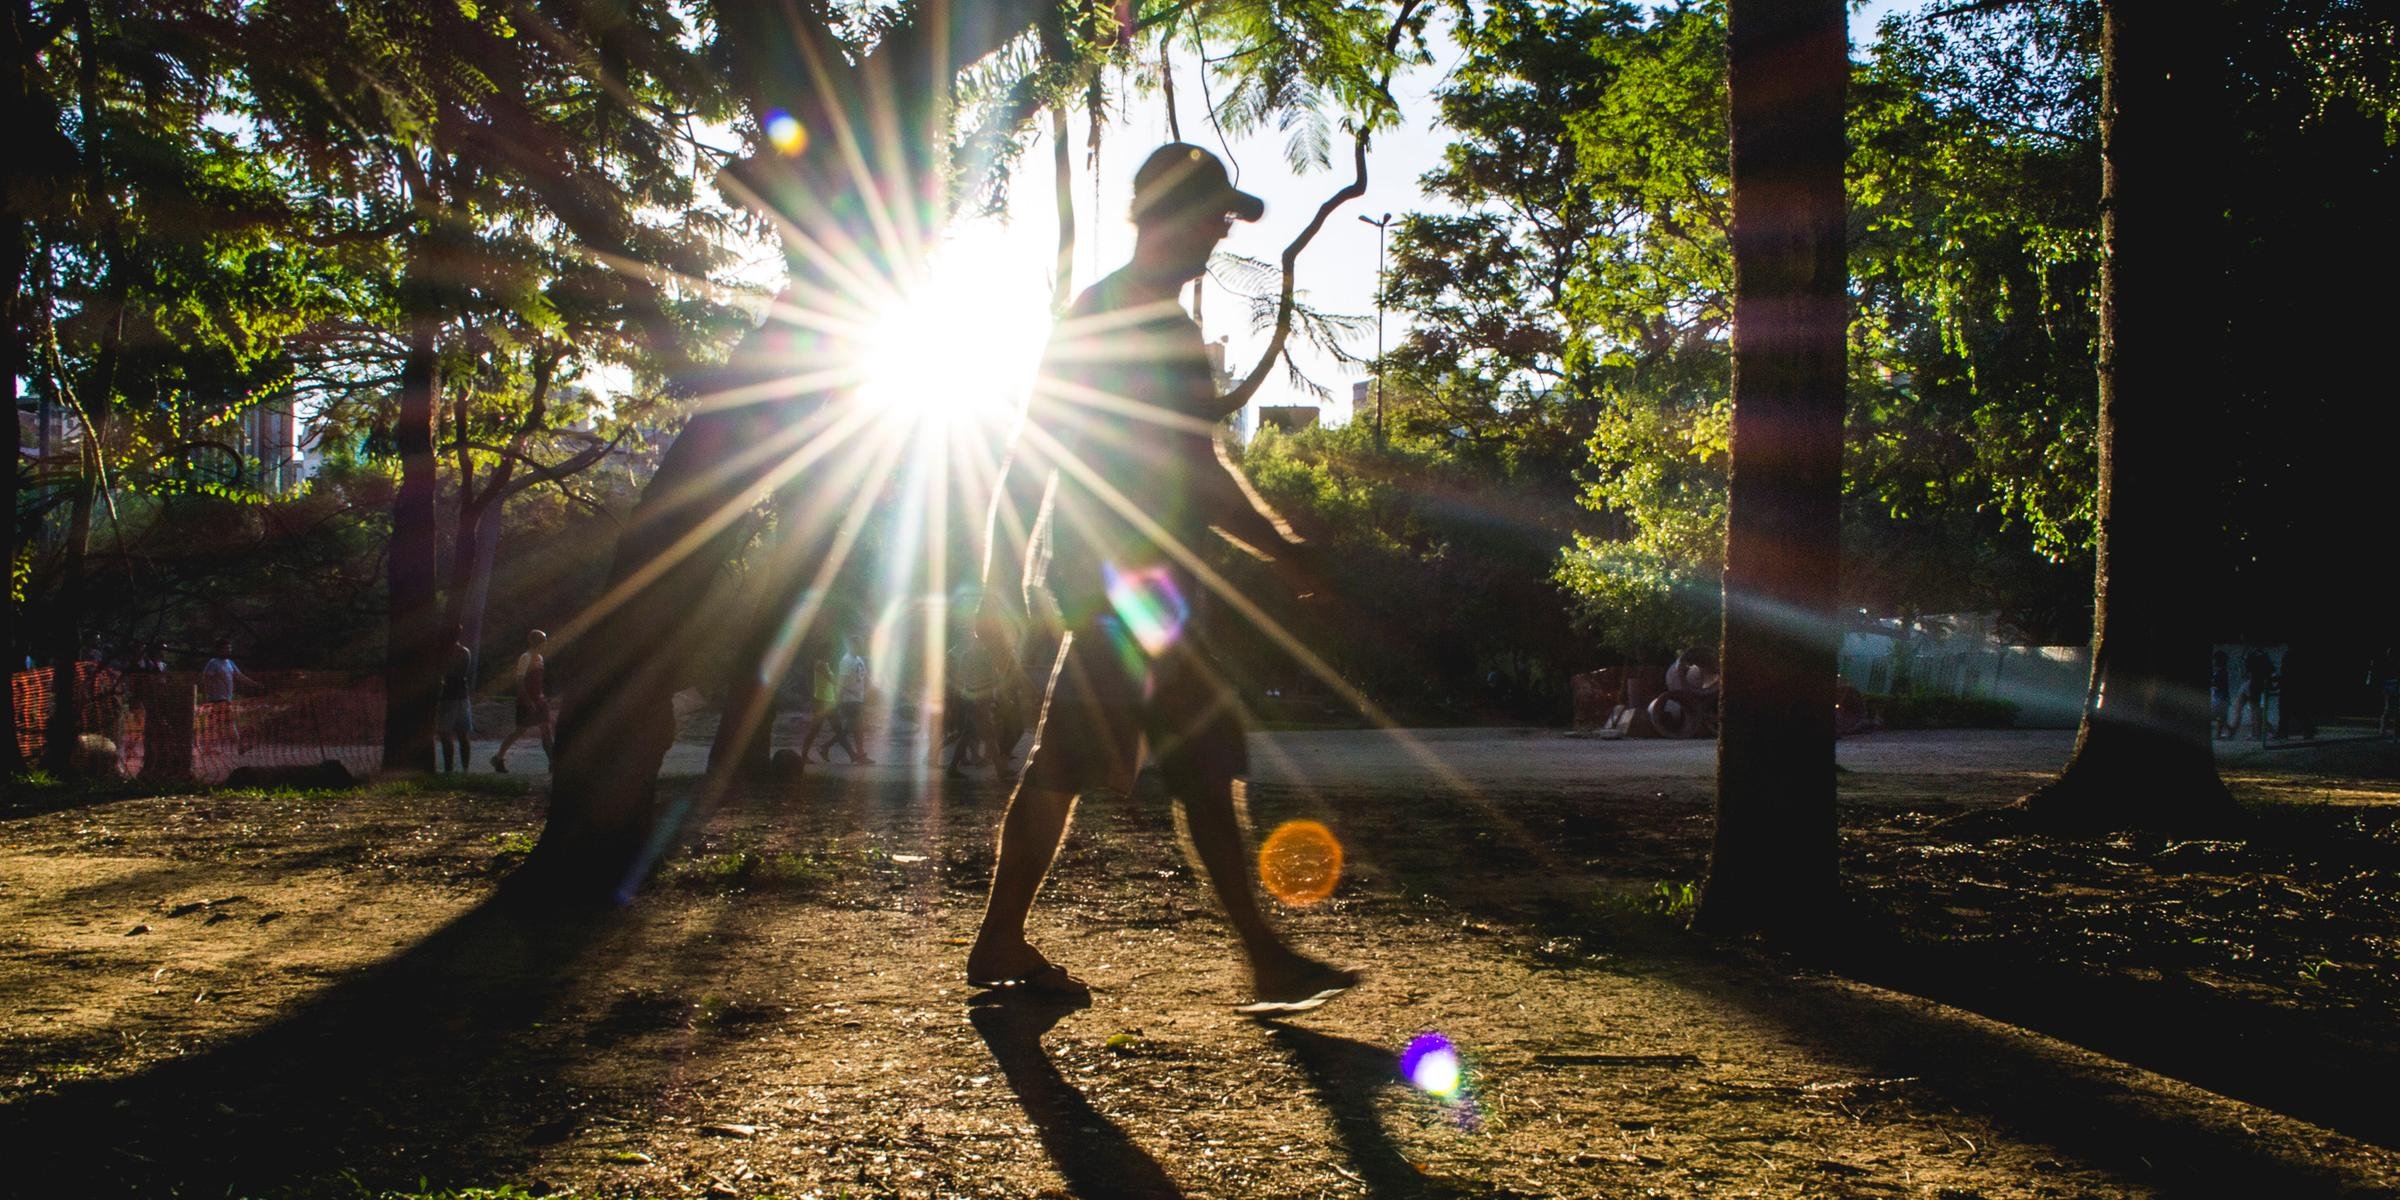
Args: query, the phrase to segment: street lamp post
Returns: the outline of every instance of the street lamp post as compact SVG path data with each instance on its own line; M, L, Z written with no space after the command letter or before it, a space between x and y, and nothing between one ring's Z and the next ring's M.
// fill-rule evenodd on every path
M1393 218L1387 211L1379 220L1359 215L1358 220L1378 229L1378 264L1376 294L1376 353L1374 365L1375 438L1378 449L1384 444L1385 436L1383 406L1384 310L1382 294L1385 271L1385 243L1386 231Z

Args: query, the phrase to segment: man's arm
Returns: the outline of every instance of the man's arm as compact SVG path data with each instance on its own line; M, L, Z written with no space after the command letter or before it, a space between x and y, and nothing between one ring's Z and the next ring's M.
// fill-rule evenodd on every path
M1005 615L1021 617L1026 606L1024 574L1028 550L1041 523L1055 477L1055 468L1030 445L1030 439L1019 436L999 469L988 511L981 568L984 603L1002 602Z
M1199 510L1208 525L1266 564L1281 585L1297 597L1327 595L1327 585L1317 562L1316 550L1257 492L1237 466L1230 462L1221 443L1216 449L1217 463L1194 470L1191 482Z

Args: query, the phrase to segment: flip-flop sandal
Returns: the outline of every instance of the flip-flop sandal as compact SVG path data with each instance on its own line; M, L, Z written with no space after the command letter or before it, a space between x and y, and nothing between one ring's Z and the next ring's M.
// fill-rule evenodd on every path
M1247 1016L1274 1016L1304 1013L1320 1007L1357 986L1363 979L1355 972L1335 969L1328 977L1329 985L1307 996L1285 1000L1262 999L1235 1006L1234 1013Z
M969 979L969 986L995 994L1033 996L1052 999L1090 998L1091 988L1057 963L1045 963L1038 969L1020 978L989 980Z

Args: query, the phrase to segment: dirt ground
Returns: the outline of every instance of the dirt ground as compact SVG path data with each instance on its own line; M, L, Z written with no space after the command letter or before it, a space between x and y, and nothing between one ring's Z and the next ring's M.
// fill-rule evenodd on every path
M1234 1017L1243 988L1224 923L1179 849L1162 795L1088 801L1035 916L1036 940L1095 984L1090 1008L971 1002L960 964L981 905L1001 792L893 765L815 770L799 797L758 797L717 814L630 909L599 922L541 919L493 899L541 824L540 777L486 777L358 791L105 796L29 789L0 809L0 1195L357 1196L489 1187L608 1196L871 1197L1763 1196L1964 1197L2400 1195L2400 1108L2388 1101L2400 1031L2400 755L2388 741L2229 751L2224 770L2257 819L2239 839L1956 839L1940 819L2016 796L2064 757L2063 733L1880 734L1843 743L1845 926L1805 959L1695 937L1682 922L1707 857L1710 749L1703 744L1579 742L1544 730L1260 734L1249 814L1259 832L1305 816L1339 834L1348 865L1330 902L1276 913L1298 942L1369 973L1357 993L1281 1024ZM1403 1046L1436 1030L1460 1050L1463 1085L1449 1097L1416 1089L1396 1069Z

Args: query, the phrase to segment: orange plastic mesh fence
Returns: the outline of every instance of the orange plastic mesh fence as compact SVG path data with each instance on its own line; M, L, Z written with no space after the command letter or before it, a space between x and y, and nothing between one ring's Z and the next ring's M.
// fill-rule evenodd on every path
M198 673L132 674L94 663L78 663L74 673L78 772L218 783L238 767L297 767L337 760L356 775L372 774L381 761L384 706L381 681L334 672L297 670L245 672L258 686L243 685L231 701L201 701ZM29 763L40 764L48 746L56 676L50 668L15 673L10 680L19 747Z

